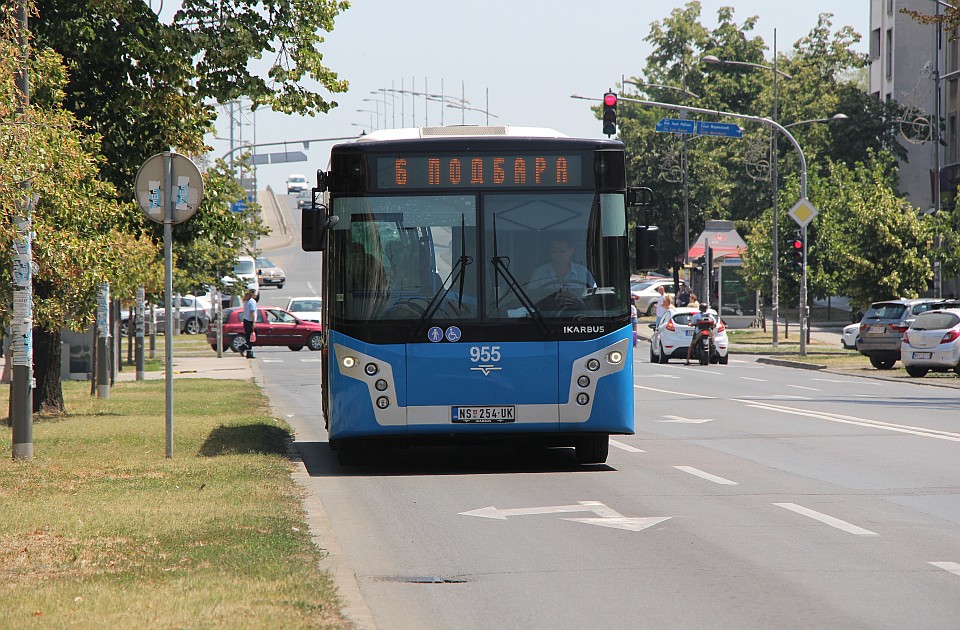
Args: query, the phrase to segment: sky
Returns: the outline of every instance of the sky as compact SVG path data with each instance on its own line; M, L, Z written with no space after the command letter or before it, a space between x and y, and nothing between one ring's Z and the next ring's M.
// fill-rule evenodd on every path
M602 137L600 121L591 113L589 101L571 99L572 93L599 98L626 77L640 76L651 47L644 39L650 34L650 25L686 4L686 0L606 0L601 3L578 0L487 0L467 3L453 0L351 0L352 7L339 15L321 47L325 65L351 84L347 93L326 96L339 104L333 111L313 117L289 116L268 110L242 111L243 127L234 129L234 141L261 143L289 141L288 150L305 152L308 161L258 167L258 187L286 193L285 180L290 173L305 173L312 182L318 169L326 169L331 142L313 142L304 150L302 140L350 136L375 128L448 124L487 124L500 124L551 128L571 136ZM715 26L719 7L734 6L734 21L740 24L753 15L760 18L752 33L772 45L775 30L778 51L787 51L816 25L819 13L832 13L833 30L849 25L862 36L856 50L867 52L870 0L701 0L701 22L711 28ZM382 89L462 96L473 110L446 108L420 97L388 97L384 106ZM216 135L206 138L214 157L223 157L230 149L229 136L229 117L221 109ZM261 152L283 151L282 147L262 147Z

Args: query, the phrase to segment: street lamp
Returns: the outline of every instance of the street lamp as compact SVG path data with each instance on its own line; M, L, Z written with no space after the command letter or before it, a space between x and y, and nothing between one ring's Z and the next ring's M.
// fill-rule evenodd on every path
M690 237L689 216L688 160L687 147L687 135L682 133L681 158L682 165L684 208L684 250L683 257L685 268L689 261ZM633 85L642 89L650 87L678 92L699 100L700 96L684 88L672 86L657 84L637 82L632 80L623 79L623 83L628 83ZM685 117L686 113L681 111L681 116Z
M784 128L789 128L803 124L818 123L827 123L844 120L846 120L850 117L842 113L838 113L828 118L823 118L800 121L785 125Z
M779 272L778 223L779 219L778 208L778 161L777 134L775 130L771 128L772 146L772 157L771 164L773 222L772 231L772 255L771 284L772 316L773 320L772 329L772 344L774 348L778 348L779 291ZM774 123L778 123L778 75L791 80L790 75L777 69L776 29L774 30L773 43L773 66L768 66L757 63L720 59L714 55L707 55L701 58L703 62L714 64L742 66L773 71L773 114L771 119ZM801 311L801 322L803 316Z

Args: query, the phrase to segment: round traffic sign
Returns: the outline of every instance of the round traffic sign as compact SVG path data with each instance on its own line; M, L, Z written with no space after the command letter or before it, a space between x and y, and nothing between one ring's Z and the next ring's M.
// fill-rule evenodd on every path
M171 152L157 154L147 159L138 171L135 182L136 198L141 209L148 218L158 223L164 223L165 214L164 210L168 194L164 188L164 155L169 156L171 168L170 180L167 186L170 198L173 202L171 222L177 224L187 220L195 213L203 197L203 179L197 166L188 157Z

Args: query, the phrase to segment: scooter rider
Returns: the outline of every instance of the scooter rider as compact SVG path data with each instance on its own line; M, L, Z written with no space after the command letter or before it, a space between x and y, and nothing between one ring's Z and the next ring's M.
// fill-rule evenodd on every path
M707 311L708 307L707 303L699 303L699 312L694 314L690 321L690 325L694 327L694 335L688 348L686 365L689 365L694 345L700 342L700 337L697 323L702 321L710 323L710 339L712 347L716 326L716 321L713 315Z

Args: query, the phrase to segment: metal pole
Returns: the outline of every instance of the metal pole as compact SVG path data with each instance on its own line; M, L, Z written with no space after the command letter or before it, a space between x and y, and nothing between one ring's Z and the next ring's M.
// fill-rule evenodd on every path
M802 253L802 268L800 292L800 307L799 311L800 325L800 356L806 356L807 329L809 325L809 320L807 316L807 225L803 225L801 229L801 234L803 246Z
M33 326L32 309L33 303L32 280L32 210L37 198L31 196L29 181L20 185L23 198L18 215L15 219L17 233L14 249L13 277L14 281L12 336L11 345L12 380L10 388L10 414L12 429L12 456L14 460L31 460L33 456L33 392L34 382L32 359ZM27 65L28 43L27 36L28 20L25 2L21 2L17 11L20 45L23 52L23 64L15 80L20 92L20 101L17 108L19 114L23 114L29 105L29 83Z
M938 18L935 32L934 53L934 81L935 85L934 124L935 135L934 146L934 189L933 193L935 213L937 217L941 207L941 116L940 51L942 35L942 23ZM939 230L936 232L934 246L934 298L940 298L942 291L941 263L939 258L940 240ZM936 16L940 17L940 3L936 1ZM939 217L937 222L939 226Z
M682 143L682 153L681 157L683 165L682 171L683 175L684 214L684 253L683 257L685 268L689 261L690 238L689 215L689 199L688 176L688 154L686 133L684 133Z
M778 232L779 228L778 199L778 144L776 131L771 129L772 141L771 171L772 187L772 268L771 272L772 344L774 349L778 348L779 289L779 249ZM778 83L777 60L776 29L774 29L773 40L773 113L772 120L778 123Z
M110 332L109 299L109 283L101 283L97 298L97 351L98 355L97 370L97 398L109 399L110 387L110 377L111 363L113 359L109 344Z
M164 300L165 306L164 329L165 371L165 410L166 458L173 458L173 375L172 371L173 349L173 332L172 299L173 288L172 275L172 225L173 221L172 164L172 158L171 151L162 152L163 161L162 201L164 210L164 246L165 280Z
M145 291L144 287L137 288L135 312L135 325L134 329L135 339L135 360L136 380L141 381L145 379L144 358Z

